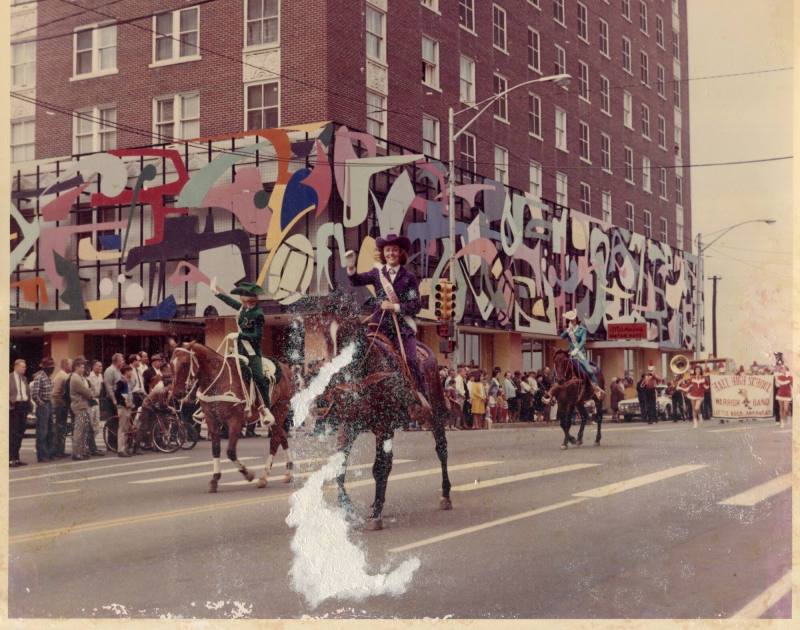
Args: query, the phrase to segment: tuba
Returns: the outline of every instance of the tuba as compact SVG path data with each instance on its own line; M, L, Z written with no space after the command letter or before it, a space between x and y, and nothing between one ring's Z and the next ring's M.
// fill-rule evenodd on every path
M673 373L677 375L681 375L685 373L689 370L689 359L685 355L679 354L673 357L670 362L670 369Z

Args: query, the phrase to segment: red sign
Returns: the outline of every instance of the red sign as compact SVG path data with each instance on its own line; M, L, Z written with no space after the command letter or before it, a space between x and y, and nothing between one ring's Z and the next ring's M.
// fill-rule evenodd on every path
M647 336L647 323L609 323L607 326L607 340L636 339L642 339L646 340Z

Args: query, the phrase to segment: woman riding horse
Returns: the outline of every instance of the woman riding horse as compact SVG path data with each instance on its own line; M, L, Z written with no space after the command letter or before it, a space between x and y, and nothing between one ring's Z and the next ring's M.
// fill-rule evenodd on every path
M585 348L588 331L579 321L576 310L571 310L564 314L564 318L568 323L567 329L562 332L560 336L569 340L569 353L571 358L576 361L583 371L589 378L592 384L594 393L598 399L602 399L604 395L603 389L599 387L595 369L588 359Z

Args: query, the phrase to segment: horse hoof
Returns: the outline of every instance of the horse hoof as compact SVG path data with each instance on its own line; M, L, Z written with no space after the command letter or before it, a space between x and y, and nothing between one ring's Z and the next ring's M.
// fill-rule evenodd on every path
M378 531L383 529L383 525L382 518L371 518L365 523L364 529L368 531Z
M581 446L583 444L582 440L577 440L575 443L576 446Z
M561 450L567 450L567 444L562 444L560 447Z
M439 505L441 510L452 510L452 502L449 497L441 497L440 500Z
M216 480L211 480L209 483L208 493L217 493L217 491L218 485Z
M245 478L248 482L252 482L254 480L255 476L252 472L246 472L248 473L244 473Z
M596 446L600 446L601 443L600 440L596 440L594 444Z
M257 484L257 488L261 489L266 488L268 484L267 479L262 477L258 479Z
M577 442L576 438L575 438L571 436L568 439L570 444L576 444Z
M293 480L293 475L290 473L288 473L284 475L283 480L284 483L291 483Z

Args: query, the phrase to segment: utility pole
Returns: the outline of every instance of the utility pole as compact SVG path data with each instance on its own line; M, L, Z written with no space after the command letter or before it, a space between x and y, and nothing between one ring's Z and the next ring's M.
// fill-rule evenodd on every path
M711 278L713 283L712 292L712 346L713 356L717 358L717 330L716 321L717 289L717 281L723 279L720 277L715 275Z

